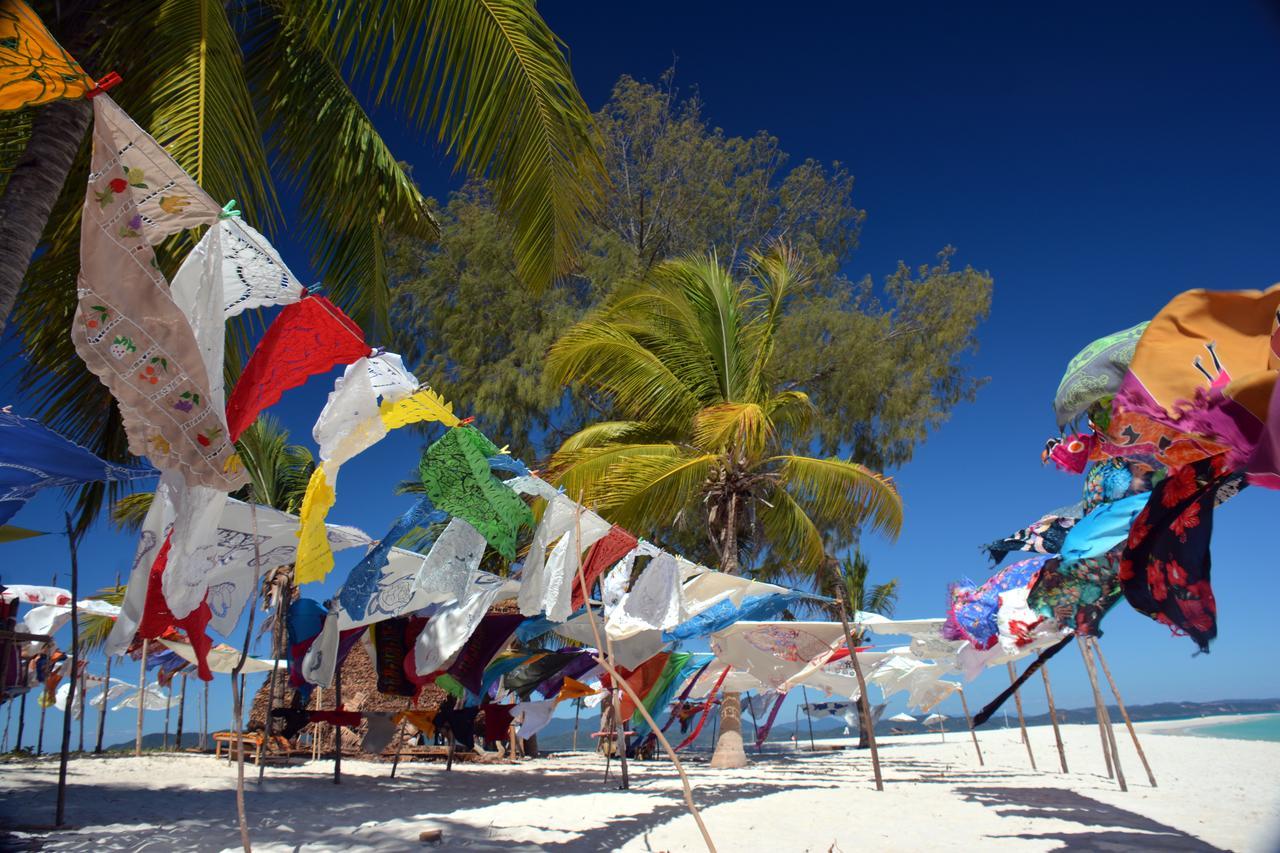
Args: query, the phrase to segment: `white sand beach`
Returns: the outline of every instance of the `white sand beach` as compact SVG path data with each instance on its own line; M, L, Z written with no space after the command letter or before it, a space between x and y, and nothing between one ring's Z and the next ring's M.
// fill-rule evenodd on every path
M875 792L867 752L766 753L745 770L718 773L696 759L688 764L698 805L719 849L788 851L917 850L1101 850L1274 851L1280 843L1280 744L1144 733L1143 742L1160 786L1153 790L1122 727L1116 730L1130 791L1123 793L1106 776L1096 726L1063 727L1070 773L1061 774L1050 727L1030 730L1039 772L1032 772L1016 729L979 733L987 765L979 767L967 733L902 736L881 741L886 791ZM632 791L618 791L616 772L602 781L603 758L579 754L506 765L460 765L448 774L440 764L402 764L392 780L389 765L344 760L342 785L332 784L332 761L269 770L261 788L248 767L247 806L255 850L416 849L420 830L442 828L445 849L698 850L702 842L679 797L679 779L668 762L632 763ZM0 776L0 822L8 828L8 849L85 850L218 850L239 848L234 802L235 766L206 756L160 756L76 760L71 763L68 818L75 828L54 833L34 828L52 822L57 759L6 764Z

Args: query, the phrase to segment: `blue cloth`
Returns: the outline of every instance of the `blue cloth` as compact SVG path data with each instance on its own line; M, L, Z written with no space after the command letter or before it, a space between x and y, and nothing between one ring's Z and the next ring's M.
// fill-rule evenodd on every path
M36 493L45 488L70 486L102 481L124 481L156 476L159 472L148 466L126 466L105 462L88 450L68 440L37 421L0 411L0 524L6 523Z
M740 621L767 621L782 613L791 602L804 597L803 593L792 591L784 593L777 593L753 596L744 599L741 606L736 606L727 598L671 629L662 633L663 642L677 642L703 637L724 629Z
M1146 505L1151 493L1144 492L1100 505L1074 525L1068 532L1059 555L1064 564L1087 558L1100 556L1127 539L1133 521Z
M714 659L714 655L710 653L691 653L680 669L659 694L645 697L645 706L656 721L663 717L668 705L687 679ZM642 714L637 713L632 716L630 726L635 733L632 743L641 744L652 730Z
M387 565L392 547L414 528L447 520L449 516L442 511L436 510L428 497L424 496L396 521L384 537L352 568L337 597L342 606L353 619L360 620L365 617L366 609L378 592L382 569Z
M562 623L548 619L544 614L528 619L516 629L515 636L521 643L528 644L549 632ZM572 619L584 613L586 608L580 608L568 618Z
M486 668L483 677L481 691L481 695L487 695L500 678L508 673L513 671L533 657L533 653L515 655L492 663Z
M506 454L498 454L487 459L490 468L496 470L511 473L517 476L529 476L531 472L521 461L510 455Z
M989 648L995 642L998 632L999 595L1004 592L1029 585L1038 574L1044 563L1051 559L1055 559L1058 555L1044 554L1014 563L993 575L975 590L969 591L963 584L953 588L953 608L949 615L963 630L967 636L955 637L943 632L948 639L971 639L979 649Z
M308 701L313 686L305 681L297 674L303 656L294 657L293 650L298 644L315 638L322 630L327 611L319 602L308 598L299 598L289 606L286 621L286 627L288 647L287 660L291 684L296 686L304 704Z

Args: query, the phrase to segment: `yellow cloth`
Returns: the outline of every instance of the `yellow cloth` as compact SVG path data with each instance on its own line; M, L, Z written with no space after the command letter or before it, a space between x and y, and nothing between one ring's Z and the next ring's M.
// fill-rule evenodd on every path
M599 691L573 678L566 676L563 683L562 689L557 697L557 702L574 699L587 697L598 693Z
M434 721L437 711L432 709L430 710L407 710L399 712L394 716L393 720L397 725L403 722L410 724L427 737L434 737L435 731Z
M323 580L333 568L334 564L331 547L327 539L326 517L336 500L334 488L327 478L323 462L313 473L308 483L300 511L299 543L296 554L295 581L299 585L313 581Z
M64 98L73 99L83 97L96 84L56 41L33 10L22 0L0 0L0 110L15 110Z
M380 407L380 416L385 426L390 429L418 422L431 420L438 421L449 427L458 426L459 420L452 410L452 404L444 400L439 394L428 388L423 388L408 396L394 401L384 400Z

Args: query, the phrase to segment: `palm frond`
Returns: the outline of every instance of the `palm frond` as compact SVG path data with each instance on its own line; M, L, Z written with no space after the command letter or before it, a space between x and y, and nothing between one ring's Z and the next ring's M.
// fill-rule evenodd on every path
M764 406L765 415L776 431L783 439L797 442L808 437L817 416L817 410L810 397L802 391L788 390L770 396Z
M314 4L307 27L316 43L331 38L338 67L351 67L354 74L376 72L376 95L406 112L419 126L434 125L440 141L458 157L460 166L490 179L499 208L510 216L514 226L517 271L523 281L538 290L571 268L588 217L598 203L605 176L589 112L576 88L561 44L538 14L532 0L384 0L372 16L364 4L329 0Z
M282 4L280 15L261 17L247 35L249 77L256 93L255 104L267 133L273 162L301 193L302 241L312 247L312 266L321 271L333 297L374 336L388 328L389 292L386 264L388 232L433 242L440 234L426 202L402 164L398 162L343 79L334 57L307 39L302 19L289 13L295 4Z
M694 442L698 447L710 452L725 452L730 450L744 454L748 460L759 460L773 437L773 427L763 408L755 403L727 403L702 409L694 419Z
M681 451L671 455L634 453L617 460L605 476L603 487L609 499L601 507L609 509L611 520L634 531L651 532L678 524L683 514L698 504L705 483L712 468L721 462L719 454L691 454Z
M861 610L882 615L891 618L896 607L898 595L898 579L894 579L877 585L868 590L861 603Z
M110 513L110 519L112 526L121 531L135 534L140 531L146 516L152 505L154 497L154 492L137 492L118 499L111 504Z
M786 566L794 574L811 575L820 569L825 559L824 545L821 533L805 511L785 489L777 488L768 493L763 506L757 513L770 549L770 564Z
M79 617L79 640L81 650L86 653L96 652L102 648L115 623L114 617L90 613L81 613ZM124 585L114 585L103 588L89 598L118 606L123 602L126 588Z
M642 422L632 421L603 421L585 427L565 440L558 451L563 454L612 444L638 440L648 436L654 430L651 426Z
M819 526L868 526L894 539L901 531L903 512L901 498L891 479L857 464L837 459L820 459L796 455L778 455L770 460L780 466L779 470L786 488Z
M237 449L251 482L236 497L291 513L297 513L300 509L310 477L315 465L310 451L302 446L288 444L289 433L274 416L264 415L249 426L236 442Z
M669 443L648 444L612 444L556 453L552 458L548 475L553 483L561 488L571 497L599 510L611 509L621 496L607 487L607 478L614 466L632 457L648 457L677 458L684 453L679 446Z

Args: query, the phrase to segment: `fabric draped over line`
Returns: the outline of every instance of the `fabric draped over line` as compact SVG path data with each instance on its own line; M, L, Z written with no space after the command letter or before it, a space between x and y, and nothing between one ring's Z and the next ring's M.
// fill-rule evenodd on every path
M432 615L415 642L414 669L420 677L446 668L467 641L505 586L503 579L483 572L473 571L465 597L444 606Z
M481 620L475 631L468 639L447 671L452 676L471 694L477 695L481 693L485 671L489 664L506 645L523 618L520 614L500 613L487 613Z
M1059 511L1043 516L1035 522L1003 538L983 546L982 550L986 551L994 565L1000 565L1010 552L1023 551L1041 554L1057 554L1061 549L1067 534L1083 513L1080 511L1073 515Z
M1150 493L1140 493L1102 504L1076 523L1068 532L1058 556L1065 562L1070 562L1102 555L1126 539L1133 521L1147 504Z
M1039 555L1013 564L999 571L978 587L953 583L951 590L951 606L941 632L944 638L952 640L967 640L977 649L987 649L997 643L999 630L997 616L1000 605L999 597L1001 593L1017 587L1025 587L1032 583L1043 566L1051 559L1049 555Z
M679 565L672 555L662 552L653 558L609 617L606 629L614 638L625 637L644 630L665 630L674 628L682 622L686 615L683 601Z
M312 375L325 372L340 364L349 364L371 353L359 326L324 296L309 295L299 301L284 307L264 334L239 379L227 405L227 424L234 440L254 421L260 412L278 402L286 391L301 385Z
M209 378L193 328L171 295L169 284L158 269L153 246L175 232L216 222L221 209L161 147L104 94L94 99L93 156L81 226L81 265L77 288L78 305L71 334L78 354L109 389L121 411L131 454L148 457L159 469L180 471L186 484L230 491L246 483L221 407L211 404Z
M1149 503L1134 523L1120 560L1118 575L1127 601L1138 611L1171 628L1177 634L1188 634L1203 653L1217 634L1216 605L1210 581L1210 545L1214 507L1239 491L1245 484L1240 474L1232 471L1226 455L1212 457L1179 469L1155 487Z
M585 588L588 592L593 589L597 580L612 566L638 546L638 539L621 527L613 525L605 536L591 546L583 563L582 572ZM584 606L586 600L583 589L577 578L572 578L571 611L575 611Z
M1116 546L1102 555L1070 561L1057 559L1046 562L1028 590L1027 605L1043 617L1057 619L1063 626L1072 626L1078 635L1102 636L1099 626L1102 619L1120 599L1122 592L1118 576L1120 547Z
M491 473L489 458L499 454L499 449L477 430L469 426L455 426L428 448L420 462L420 473L427 495L435 506L452 516L465 520L481 533L492 547L510 561L516 557L516 535L523 527L532 527L533 518L531 509L519 496Z
M1139 340L1149 324L1145 322L1094 341L1072 358L1055 394L1054 409L1059 428L1064 427L1082 415L1093 405L1115 394L1118 390L1136 350Z
M69 53L60 46L39 17L24 0L0 0L0 111L14 111L63 99L75 99L83 97L95 86L95 82Z
M645 708L656 723L667 708L678 691L693 674L708 665L714 658L712 654L679 652L670 654L656 680L649 690L640 694ZM642 716L633 721L631 727L634 732L635 743L641 743L653 730Z
M37 421L6 412L0 412L0 524L7 523L19 509L42 489L69 486L92 482L127 482L146 477L156 477L160 472L148 467L119 465L105 462L88 450L66 439Z
M649 694L659 682L672 655L663 651L633 669L618 668L618 673L636 695L643 698ZM635 712L637 705L628 692L619 688L621 695L619 699L618 718L622 723L627 723ZM602 682L606 687L613 688L613 682L609 675L603 675Z
M1256 455L1259 445L1280 442L1280 426L1269 416L1280 363L1280 284L1263 291L1187 291L1176 296L1155 316L1139 343L1123 383L1112 404L1113 413L1135 413L1182 432L1226 447L1228 467L1247 473L1259 485L1280 484L1280 471L1272 470L1270 454Z
M560 623L572 614L571 601L582 552L591 547L608 534L611 528L610 524L591 511L584 509L563 495L557 495L548 502L542 519L534 533L521 573L521 584L518 600L520 612L529 617L545 613L548 619ZM545 552L552 544L550 556Z

